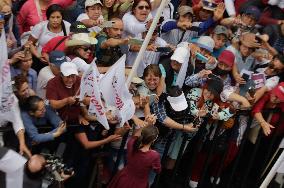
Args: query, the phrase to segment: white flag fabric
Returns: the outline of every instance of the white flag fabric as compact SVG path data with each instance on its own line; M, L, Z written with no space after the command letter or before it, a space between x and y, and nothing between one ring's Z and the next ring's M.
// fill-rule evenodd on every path
M188 67L188 63L190 56L190 52L188 49L188 53L186 57L185 58L184 62L185 62L187 63L183 63L177 77L176 84L178 86L181 88L182 88L184 83Z
M125 76L125 67L126 55L123 55L107 72L101 79L100 82L100 88L103 95L103 97L108 106L112 106L116 107L118 114L117 112L118 117L120 120L120 126L123 126L124 123L133 117L135 111L135 107L134 103L132 99L132 95L130 94L128 89L126 85Z
M6 41L4 29L3 28L0 40L0 47L1 51L0 56L0 76L1 80L0 91L0 126L7 122L12 122L15 133L16 133L20 130L25 128L24 127L20 114L17 97L13 93L11 80L10 67L8 60L7 50L7 46Z
M99 87L100 78L100 74L94 60L90 65L89 70L85 71L81 80L80 91L80 99L82 100L85 96L89 96L91 97L88 111L89 114L96 114L97 120L99 122L105 127L105 129L109 130L109 125L105 113L106 111L103 104L101 99L101 95Z

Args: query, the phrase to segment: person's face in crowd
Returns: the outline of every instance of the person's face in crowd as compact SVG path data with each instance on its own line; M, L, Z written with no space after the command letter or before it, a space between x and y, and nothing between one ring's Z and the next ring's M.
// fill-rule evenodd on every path
M256 21L254 17L252 15L246 14L242 14L241 19L242 22L247 26L248 26L252 27L256 25Z
M86 11L87 15L91 18L89 19L96 20L102 15L102 8L100 4L96 4L92 6L86 8Z
M49 26L53 27L51 28L56 28L60 27L60 26L62 22L62 16L60 12L56 11L57 12L53 12L50 16L49 21Z
M26 82L24 82L21 86L17 92L18 96L20 97L18 98L25 99L29 97L29 88L30 90L28 83Z
M133 11L134 15L138 21L142 22L146 21L147 18L150 12L150 5L145 1L140 1Z
M104 0L104 3L103 3L106 8L108 8L112 7L115 1L116 0Z
M284 66L280 61L279 59L275 58L269 63L269 65L265 71L266 74L270 76L277 75L278 75L283 72L284 68Z
M2 10L0 10L1 13L4 14L4 19L6 24L8 24L9 21L12 14L12 11L10 6L8 5L4 5L2 8Z
M78 49L78 53L80 56L81 57L86 60L89 59L92 51L91 46L80 46Z
M241 44L240 47L240 52L243 57L247 57L253 52L253 48L250 48L243 44Z
M199 16L202 22L203 21L204 21L208 19L213 16L213 12L205 9L201 9L199 12Z
M232 67L229 66L225 63L221 61L219 61L216 68L213 70L213 74L219 75L220 76L224 76L228 74L232 71Z
M213 34L213 35L212 37L215 43L214 49L219 49L223 47L227 41L227 39L225 35L223 34Z
M55 65L56 64L50 63L49 64L50 69L55 76L59 75L60 73L60 68Z
M45 105L43 101L39 101L41 102L38 102L37 106L37 110L35 111L33 115L37 118L39 118L44 117L46 110Z
M156 76L152 73L150 73L144 78L146 86L151 90L153 91L154 90L158 87L160 81L160 77Z
M277 96L275 94L271 93L270 98L270 102L274 104L277 104L281 102Z
M30 58L26 58L22 60L21 59L20 65L20 69L23 71L28 72L32 65L33 61L32 62L32 57L28 57Z
M171 66L173 70L177 73L179 72L182 65L183 64L176 62L178 61L172 60L171 62Z
M62 79L64 84L67 88L72 88L72 87L76 81L76 76L74 73L73 75L65 76L62 75Z
M212 94L208 89L205 88L203 91L203 97L205 101L209 100L213 100L214 98L213 92Z
M192 17L190 13L184 15L180 15L178 21L180 22L182 22L185 23L183 22L192 23Z
M106 29L107 33L110 38L120 39L122 37L123 29L124 26L122 20L115 20L113 26L114 27L108 28Z

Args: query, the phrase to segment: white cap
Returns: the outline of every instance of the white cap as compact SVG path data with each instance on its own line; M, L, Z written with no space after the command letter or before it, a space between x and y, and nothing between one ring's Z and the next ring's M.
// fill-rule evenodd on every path
M61 73L64 75L62 76L66 76L75 75L73 74L78 75L78 73L77 66L73 63L69 62L65 62L61 64L60 69Z
M215 44L214 40L211 37L207 36L201 36L196 42L199 47L207 50L211 52L213 52L213 51Z
M96 4L100 4L102 7L103 5L100 0L86 0L85 3L85 8L91 6L95 5Z
M174 60L181 64L186 63L188 62L190 54L189 49L185 47L181 46L182 47L177 47L170 59L173 60Z
M173 109L174 110L178 112L181 111L185 110L188 106L188 104L185 97L184 93L183 92L180 96L174 97L168 96L167 99L168 100L170 104Z

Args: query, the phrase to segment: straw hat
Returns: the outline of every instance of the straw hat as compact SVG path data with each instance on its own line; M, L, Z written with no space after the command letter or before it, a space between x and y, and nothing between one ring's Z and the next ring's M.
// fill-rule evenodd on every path
M69 40L65 43L67 47L75 46L90 45L94 45L98 43L96 42L98 42L96 38L90 37L88 33L79 33L77 34L73 34L70 40Z

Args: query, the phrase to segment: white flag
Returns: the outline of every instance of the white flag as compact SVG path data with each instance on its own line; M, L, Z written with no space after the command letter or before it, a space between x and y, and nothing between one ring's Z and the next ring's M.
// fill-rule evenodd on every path
M106 112L102 102L101 97L99 86L99 76L100 74L97 67L95 63L95 61L93 61L90 65L89 70L85 71L81 80L80 91L80 99L82 100L85 96L89 96L91 97L88 112L91 114L96 114L97 120L99 122L105 127L105 129L109 130L109 125L106 116L105 112Z
M0 76L1 80L0 91L0 126L5 123L8 122L12 122L13 124L14 131L17 133L20 129L24 129L24 127L20 114L17 97L13 93L11 80L10 67L8 60L7 50L7 46L6 41L4 29L3 28L0 40L0 47L1 51L0 56Z
M135 112L135 107L134 103L132 99L132 95L129 92L125 82L125 65L126 55L123 55L107 72L101 79L100 82L100 88L106 103L110 106L115 106L118 112L117 116L118 115L121 121L120 122L120 126L124 126L122 125L127 121L132 118Z

